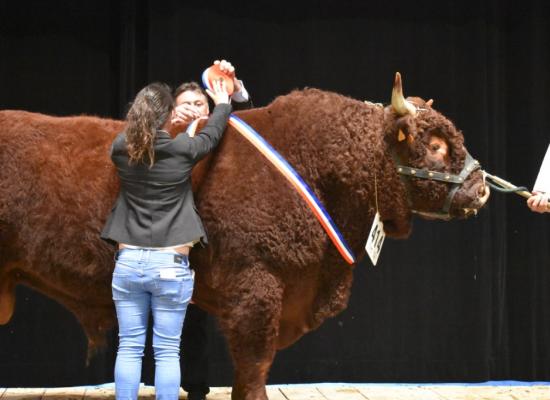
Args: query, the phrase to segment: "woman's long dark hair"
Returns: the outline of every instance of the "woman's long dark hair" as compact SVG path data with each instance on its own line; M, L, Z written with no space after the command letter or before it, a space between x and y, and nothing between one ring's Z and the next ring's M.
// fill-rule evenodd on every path
M126 120L127 124L125 129L127 148L129 156L129 163L132 164L139 162L149 163L149 167L152 167L155 161L154 156L154 144L157 130L163 127L170 116L174 106L174 103L170 88L166 84L160 83L152 83L140 90L132 104L127 114Z

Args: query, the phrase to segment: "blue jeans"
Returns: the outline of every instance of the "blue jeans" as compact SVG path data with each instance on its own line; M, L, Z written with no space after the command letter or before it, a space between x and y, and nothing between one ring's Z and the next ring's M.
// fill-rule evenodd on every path
M153 345L155 361L155 390L157 399L178 399L180 384L180 372L179 355L180 339L185 313L193 291L194 275L190 269L187 257L174 252L139 249L122 249L118 254L112 281L112 290L119 326L119 345L115 366L115 390L117 399L137 399L141 375L141 369L150 309L153 316Z

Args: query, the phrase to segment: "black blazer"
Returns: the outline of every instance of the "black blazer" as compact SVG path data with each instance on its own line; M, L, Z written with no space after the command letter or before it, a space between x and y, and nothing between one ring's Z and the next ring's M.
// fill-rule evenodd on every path
M151 169L148 164L140 163L129 165L124 131L115 138L112 146L111 157L117 168L120 181L120 193L100 237L106 240L143 247L164 247L178 245L199 239L206 243L206 233L195 206L191 186L191 172L194 165L217 145L226 127L228 117L231 112L231 104L220 104L215 107L205 127L192 138L186 133L180 133L173 140L167 132L159 130L154 144L155 162Z

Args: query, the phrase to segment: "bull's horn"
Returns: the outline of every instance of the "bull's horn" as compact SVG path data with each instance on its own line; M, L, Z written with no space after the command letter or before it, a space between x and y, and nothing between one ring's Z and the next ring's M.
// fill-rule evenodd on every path
M416 109L413 104L412 104L404 98L402 87L401 76L399 72L396 72L394 84L392 92L392 106L397 113L402 116L409 114L416 117Z

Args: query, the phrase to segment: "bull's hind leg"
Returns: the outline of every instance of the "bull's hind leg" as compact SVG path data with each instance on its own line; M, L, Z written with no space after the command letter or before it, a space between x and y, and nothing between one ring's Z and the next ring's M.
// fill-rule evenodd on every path
M282 307L283 286L280 281L263 266L255 265L250 268L240 272L228 292L228 296L232 296L227 312L223 314L220 321L228 342L234 365L234 379L232 395L232 400L267 400L265 387L267 376L275 354L279 323Z
M13 315L15 303L15 281L9 273L0 271L0 326L8 323Z
M15 269L18 265L18 263L13 261L14 257L13 253L10 250L10 245L14 239L14 234L2 220L2 211L0 206L0 326L8 323L13 315L15 303L15 294L16 278Z

